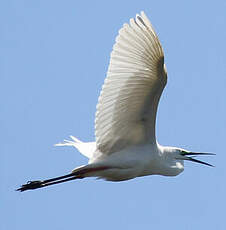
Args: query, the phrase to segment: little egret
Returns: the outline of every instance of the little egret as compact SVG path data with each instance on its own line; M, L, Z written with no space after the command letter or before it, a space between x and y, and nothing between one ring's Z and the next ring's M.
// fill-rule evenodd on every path
M167 82L167 74L166 67L164 63L164 55L162 47L153 27L144 12L141 12L139 16L138 13L135 18L130 19L130 24L124 24L120 30L114 45L106 78L98 101L95 122L95 130L96 142L83 142L72 136L70 141L66 140L62 143L56 144L58 146L73 146L90 160L88 164L75 168L71 173L58 177L45 180L29 181L16 190L21 191L35 189L76 179L81 179L87 177L95 177L104 179L110 181L121 181L154 174L168 176L175 176L181 173L184 169L184 160L192 161L206 165L211 166L211 164L195 159L194 156L203 155L214 155L210 153L198 153L185 150L181 148L161 146L156 140L155 130L156 116L159 100L163 90Z

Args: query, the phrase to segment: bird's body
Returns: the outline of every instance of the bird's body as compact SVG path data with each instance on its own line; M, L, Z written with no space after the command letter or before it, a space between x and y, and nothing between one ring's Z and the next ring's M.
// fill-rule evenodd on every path
M184 170L184 160L188 160L211 166L210 164L198 160L191 157L197 155L211 155L204 153L195 153L187 151L183 149L172 147L166 147L159 145L156 139L155 130L156 117L158 104L163 90L167 82L167 74L162 46L150 22L143 12L134 19L130 19L130 24L124 24L117 37L111 54L111 58L107 74L98 102L95 123L95 130L96 142L82 142L73 136L71 141L66 140L57 146L74 146L84 155L89 159L89 163L85 166L81 166L73 170L72 173L63 176L42 181L32 181L17 190L24 191L30 189L34 189L75 179L89 177L96 177L111 181L119 181L126 180L141 176L152 175L176 176Z
M101 152L97 149L94 150L96 143L92 142L86 143L79 141L73 137L74 141L69 141L63 144L57 144L60 145L70 145L75 147L84 155L88 157L89 155L89 164L86 166L82 166L82 168L97 168L108 167L102 170L93 171L84 175L84 176L88 177L93 176L111 181L119 181L131 179L142 176L153 175L175 176L184 170L183 161L181 160L177 160L173 157L170 157L174 154L179 154L177 148L169 147L163 147L156 143L154 144L149 143L140 145L134 145L116 152L107 155ZM81 169L80 167L73 170L74 173ZM87 154L87 149L90 150L90 154Z

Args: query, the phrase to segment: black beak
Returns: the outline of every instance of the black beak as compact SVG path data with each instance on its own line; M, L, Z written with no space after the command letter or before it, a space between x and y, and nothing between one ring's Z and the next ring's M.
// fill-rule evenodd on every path
M194 156L205 155L215 155L217 154L209 153L201 153L197 152L199 153L193 152L182 152L181 155L185 157L184 160L186 160L198 163L209 166L214 167L214 166L208 163L195 159L191 157L188 156L192 156L196 157Z

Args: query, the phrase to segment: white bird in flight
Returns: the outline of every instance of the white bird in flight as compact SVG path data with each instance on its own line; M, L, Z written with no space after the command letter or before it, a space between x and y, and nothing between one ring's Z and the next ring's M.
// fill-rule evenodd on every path
M181 148L161 146L156 140L155 130L156 116L159 100L163 90L167 82L167 74L166 67L164 63L164 55L162 47L153 27L144 12L141 12L139 16L138 13L135 18L130 19L130 24L124 24L120 30L114 45L106 78L98 101L95 122L95 130L96 142L83 142L72 136L70 141L66 140L62 143L56 144L58 146L73 146L90 160L88 164L74 169L72 172L66 175L45 180L30 181L20 187L17 191L22 191L44 187L55 184L61 183L66 181L88 177L95 177L104 179L110 181L123 181L143 176L152 175L176 176L184 170L184 160L192 161L210 166L212 165L194 158L191 156L204 155L214 155L210 153L197 153L188 151Z

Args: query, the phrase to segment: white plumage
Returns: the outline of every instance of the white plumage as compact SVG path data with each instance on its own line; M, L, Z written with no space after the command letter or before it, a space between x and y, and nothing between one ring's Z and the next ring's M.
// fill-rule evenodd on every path
M106 154L118 151L126 147L136 144L155 143L155 124L156 112L159 99L166 82L166 73L164 67L164 60L163 51L157 36L147 18L142 11L141 16L137 15L135 20L133 19L130 20L130 25L125 24L119 32L112 53L107 75L98 101L95 124L97 149Z
M160 146L156 141L155 132L155 126L157 109L160 97L167 81L167 74L164 62L164 56L162 47L158 38L150 22L144 13L144 11L134 19L130 19L130 24L124 24L117 37L114 45L106 78L98 101L95 122L95 130L96 142L83 143L71 135L72 141L65 140L64 143L57 144L57 146L73 146L79 150L82 154L89 158L89 164L76 168L69 174L64 176L42 181L34 181L24 185L19 190L21 191L38 188L70 180L92 176L112 181L117 181L126 180L141 176L156 174L170 176L176 176L184 170L184 164L183 160L188 160L212 166L209 164L195 159L189 156L202 155L211 155L206 153L193 153L180 148Z

